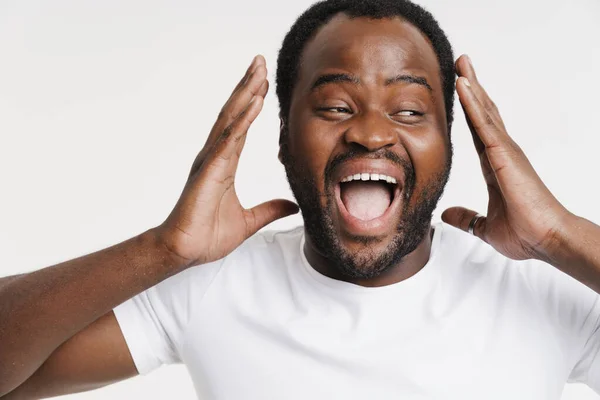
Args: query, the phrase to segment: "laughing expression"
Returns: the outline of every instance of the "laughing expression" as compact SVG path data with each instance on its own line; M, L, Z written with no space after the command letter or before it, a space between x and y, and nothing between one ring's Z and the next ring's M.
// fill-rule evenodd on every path
M439 65L434 50L426 37L415 27L399 18L373 19L348 17L340 13L320 29L304 48L287 121L282 131L281 155L291 187L302 211L307 237L305 252L310 260L320 260L322 273L346 280L369 280L400 267L403 261L422 244L430 231L431 215L442 193L449 176L452 151L447 124Z

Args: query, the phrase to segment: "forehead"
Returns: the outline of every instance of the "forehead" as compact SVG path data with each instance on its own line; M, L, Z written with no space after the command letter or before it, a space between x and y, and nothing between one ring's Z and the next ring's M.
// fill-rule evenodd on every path
M309 84L325 70L339 70L358 74L361 80L377 82L395 76L401 72L411 72L426 78L437 91L441 90L439 62L429 41L420 30L400 17L376 19L362 17L351 18L344 14L339 14L317 31L316 35L305 45L298 74L298 84Z

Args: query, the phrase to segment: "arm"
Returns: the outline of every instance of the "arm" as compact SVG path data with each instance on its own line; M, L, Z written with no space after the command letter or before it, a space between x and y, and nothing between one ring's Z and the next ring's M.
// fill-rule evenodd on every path
M109 312L117 305L190 266L204 264L224 257L262 227L275 220L297 212L298 208L294 203L281 199L268 201L250 209L242 208L234 189L235 174L248 128L260 112L268 89L266 64L262 57L256 57L224 106L204 146L194 162L184 189L174 209L161 225L113 247L42 270L9 278L0 285L0 396L12 391L32 376L61 345ZM122 351L106 365L101 367L85 361L76 361L84 367L75 369L75 375L69 378L65 392L105 384L104 368L111 368L110 363L126 358ZM55 360L47 369L49 373L39 372L43 376L62 375L70 368ZM73 339L64 348L70 348L75 343L85 343L76 347L79 352L90 351L91 341ZM126 366L123 371L107 380L121 379L130 375L132 369ZM113 328L103 340L120 341L119 336ZM80 337L86 338L107 320L101 320ZM63 353L67 359L77 352Z
M577 216L570 213L565 220L553 235L553 240L549 241L545 247L540 258L586 285L598 293L600 293L600 227L586 219Z
M489 197L487 216L474 220L476 212L460 207L454 207L445 211L442 216L443 221L467 231L471 221L476 221L473 233L507 257L518 260L537 259L548 263L600 293L600 227L569 212L552 194L542 181L521 149L508 134L498 110L479 82L469 58L461 55L456 64L459 77L456 86L479 158Z
M57 396L96 389L136 375L137 371L115 317L112 310L75 335L57 348L35 373L16 389L1 398L5 400L14 400L37 399Z
M153 230L110 248L42 270L6 279L0 288L0 384L0 395L5 394L18 386L34 373L55 350L73 336L126 300L183 269L183 263L174 259L161 243ZM108 342L118 340L118 324L106 333ZM106 320L101 318L90 331L106 324Z

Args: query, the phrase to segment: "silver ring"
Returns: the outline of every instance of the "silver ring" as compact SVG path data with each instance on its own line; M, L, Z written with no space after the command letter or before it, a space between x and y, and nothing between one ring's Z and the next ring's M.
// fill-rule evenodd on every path
M484 216L477 213L472 219L470 222L468 227L468 231L470 234L474 234L474 228L478 220Z

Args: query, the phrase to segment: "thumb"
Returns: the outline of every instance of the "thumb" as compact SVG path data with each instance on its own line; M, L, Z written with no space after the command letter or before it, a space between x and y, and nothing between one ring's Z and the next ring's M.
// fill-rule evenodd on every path
M443 221L453 226L468 233L470 224L473 222L478 213L472 210L462 207L452 207L447 209L443 212L441 217ZM486 217L482 216L475 222L473 229L473 234L481 239L485 241L485 237Z
M268 224L278 219L280 219L290 215L298 213L299 207L294 202L283 199L277 199L262 203L248 210L245 210L246 216L246 225L247 229L246 236L249 237Z

